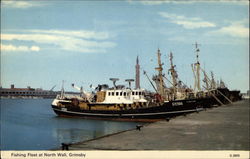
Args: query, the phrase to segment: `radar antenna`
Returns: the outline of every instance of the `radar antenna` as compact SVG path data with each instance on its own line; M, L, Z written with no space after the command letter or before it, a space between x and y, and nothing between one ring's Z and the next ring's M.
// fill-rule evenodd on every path
M120 78L110 78L110 79L113 83L115 90L116 88L116 81L120 80L118 79Z
M129 87L131 90L131 82L134 82L134 79L126 79L125 81L129 83Z

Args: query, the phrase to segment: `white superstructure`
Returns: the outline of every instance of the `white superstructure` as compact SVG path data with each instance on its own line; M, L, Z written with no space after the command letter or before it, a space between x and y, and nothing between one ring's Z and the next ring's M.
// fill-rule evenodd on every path
M138 102L147 102L147 100L145 98L145 90L141 89L132 90L130 89L112 89L110 90L106 90L105 96L105 100L103 102L99 102L99 103L110 104L132 104Z

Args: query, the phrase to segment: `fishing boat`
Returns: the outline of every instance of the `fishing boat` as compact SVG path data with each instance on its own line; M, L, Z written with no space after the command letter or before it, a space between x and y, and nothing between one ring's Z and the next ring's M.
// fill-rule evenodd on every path
M96 87L94 92L85 92L82 87L80 88L72 84L72 86L80 91L80 96L71 96L65 95L63 87L60 95L57 96L52 103L52 108L57 115L67 117L77 117L86 118L134 121L154 121L171 118L171 117L183 114L200 111L204 108L210 108L216 105L223 105L238 100L240 100L239 91L231 91L224 86L222 81L217 87L212 73L211 80L208 76L205 70L200 67L199 56L199 50L197 42L195 46L196 57L197 59L196 63L192 64L192 68L194 75L194 89L190 88L179 79L176 69L176 67L173 63L173 55L170 51L169 58L170 67L167 71L168 75L170 72L170 77L167 77L163 72L163 64L161 61L161 53L159 48L157 52L157 66L155 69L158 73L151 79L144 70L144 73L155 92L148 91L140 87L140 69L138 56L136 60L136 83L135 88L130 87L134 79L126 79L125 82L128 82L127 88L125 85L116 85L118 78L109 78L113 83L113 87L110 87L106 84L101 84ZM204 81L205 85L203 89L201 89L200 78L200 71L204 72ZM167 86L166 82L167 82L171 85Z
M196 61L194 64L191 64L192 69L194 77L194 87L193 91L195 96L197 100L197 104L200 105L204 108L210 108L215 106L219 106L227 104L232 103L235 101L241 100L242 98L239 90L229 90L226 86L222 79L216 83L216 81L214 77L214 74L211 70L211 77L209 77L207 72L206 72L204 68L201 67L199 60L199 54L200 50L198 47L199 44L197 42L193 45L195 45ZM201 89L200 78L200 72L203 72L203 78L204 76L203 83L204 81L203 89Z
M167 88L164 82L164 78L167 79L163 74L163 70L160 51L159 48L157 52L158 62L158 67L154 68L158 71L158 75L153 76L154 85L144 70L144 73L154 88L155 92L150 92L140 88L139 83L139 75L138 58L137 56L136 77L136 89L131 88L131 83L135 80L131 79L124 80L130 85L126 88L125 85L116 85L118 78L109 78L113 83L113 87L109 87L107 84L97 85L95 93L87 93L81 88L77 87L73 84L72 86L81 91L81 97L69 97L64 95L63 91L52 103L52 107L55 113L60 116L73 117L92 118L118 120L149 121L153 121L161 119L167 119L174 116L186 113L201 111L202 109L201 105L197 104L196 97L194 97L192 91L186 87L180 85L182 84L177 79L177 73L172 62L173 56L171 52L170 55L171 67L168 72L171 72L173 87Z

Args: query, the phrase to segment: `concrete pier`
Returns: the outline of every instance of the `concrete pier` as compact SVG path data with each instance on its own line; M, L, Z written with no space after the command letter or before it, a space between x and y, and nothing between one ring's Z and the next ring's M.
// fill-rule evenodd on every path
M245 150L249 150L249 100L243 100L234 103L202 111L198 113L194 113L184 116L177 117L168 121L163 120L158 122L143 126L140 131L135 129L89 141L81 142L74 144L69 147L69 150Z

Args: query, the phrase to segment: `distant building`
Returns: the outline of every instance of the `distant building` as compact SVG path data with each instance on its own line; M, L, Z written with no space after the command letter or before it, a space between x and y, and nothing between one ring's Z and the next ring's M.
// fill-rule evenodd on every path
M29 98L36 98L34 97L43 98L55 98L61 92L57 91L47 90L31 88L29 85L27 88L15 88L14 84L13 83L10 88L0 88L0 97L12 98L12 97Z

